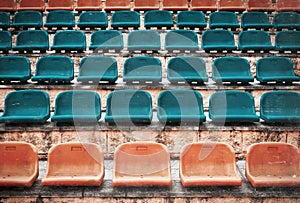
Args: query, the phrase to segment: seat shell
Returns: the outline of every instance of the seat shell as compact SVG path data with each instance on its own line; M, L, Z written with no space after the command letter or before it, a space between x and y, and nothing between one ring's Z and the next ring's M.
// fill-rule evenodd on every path
M43 11L41 12L45 11L45 4L44 0L20 0L19 6L18 10L32 10Z
M46 18L46 22L43 27L47 27L49 29L53 29L53 27L55 27L59 29L61 29L64 27L66 27L71 30L75 27L75 16L73 12L72 11L64 10L55 10L47 13Z
M22 11L16 12L13 19L13 23L11 26L17 29L25 29L32 28L39 29L41 28L43 23L42 18L42 13L38 11L26 10L27 11Z
M300 14L296 12L278 12L280 13L275 13L273 21L274 25L274 28L278 30L285 28L290 29L295 29L299 30L300 28Z
M238 40L238 46L240 50L260 50L267 51L272 50L275 48L272 44L270 36L270 33L265 31L259 30L249 30L247 31L243 31L239 33Z
M136 29L139 28L140 24L140 15L138 12L134 11L127 10L123 10L121 11L115 11L112 15L111 23L111 27L115 29L120 28L118 27L127 28L132 27Z
M196 32L191 30L170 30L172 31L168 31L165 37L165 49L169 51L178 50L185 50L196 51L199 49L198 46L198 38Z
M159 0L135 0L134 3L134 10L139 10L143 11L150 10L159 10L160 5Z
M233 50L237 49L236 44L235 46L234 36L232 32L228 30L207 30L203 32L202 37L202 49L206 51L217 50Z
M186 27L190 28L191 29L200 28L198 29L203 29L207 26L206 22L205 15L202 11L182 11L177 14L176 21L177 27L179 27L179 29L183 29Z
M276 10L277 12L288 11L294 11L298 12L300 11L300 7L299 0L277 0L276 3Z
M188 10L188 1L186 0L161 0L162 2L162 9L165 10L177 11L180 10Z
M132 1L128 0L107 0L105 1L105 5L104 9L107 11L126 10L130 10L131 6L130 2Z
M156 27L162 29L160 28L166 27L167 29L171 29L172 26L173 28L173 21L172 14L170 11L164 10L152 10L150 11L146 11L144 15L144 24L145 28L149 29L152 27Z
M269 16L267 13L256 11L252 11L254 12L244 12L241 17L241 24L242 28L247 29L251 28L260 29L265 29L272 28L273 26L270 22Z
M123 37L122 33L120 31L116 30L99 30L101 31L96 31L92 33L91 38L91 43L89 47L90 50L96 50L94 51L101 50L114 50L118 51L122 50L124 46Z
M275 11L275 7L273 3L272 4L272 0L248 0L247 3L248 7L247 5L247 10L250 11Z
M217 12L212 12L209 16L209 27L212 29L218 28L229 29L227 28L235 29L240 27L240 25L238 21L238 16L234 12L226 11L219 11Z
M15 0L1 0L0 3L0 11L4 11L13 12L17 10L17 4Z
M161 49L161 44L160 35L157 31L153 30L137 30L130 32L128 35L128 50L131 51L157 51Z
M214 0L191 0L190 2L190 6L191 10L195 10L208 11L213 11L217 10L217 2Z
M94 29L99 27L104 29L108 27L108 19L107 14L106 12L96 11L85 11L87 12L82 12L79 17L79 19L77 25L80 29L85 29L87 28Z
M286 31L281 31L276 33L275 40L275 44L276 50L283 51L299 51L300 49L300 31L284 30Z
M74 4L73 0L48 0L48 7L47 5L46 10L71 10L71 12L74 8Z
M80 11L88 11L95 10L97 11L102 10L102 1L96 0L77 0L77 4L75 8L75 10Z
M44 52L49 49L49 37L47 31L43 30L24 30L26 31L21 31L17 34L16 45L17 46L13 46L13 50L20 51L28 51L39 50L43 52Z
M0 51L7 52L10 50L11 50L12 46L12 37L10 32L9 31L1 30L0 31Z
M243 0L219 0L218 5L218 9L221 10L225 10L238 11L242 11L246 10L246 8L245 4Z
M0 28L5 29L9 28L11 26L10 23L10 14L8 12L4 12L0 11Z
M55 33L53 41L53 45L51 47L52 50L63 51L61 50L72 51L77 51L81 52L85 51L86 47L86 40L85 33L81 31L75 30L66 30L62 31L59 31Z

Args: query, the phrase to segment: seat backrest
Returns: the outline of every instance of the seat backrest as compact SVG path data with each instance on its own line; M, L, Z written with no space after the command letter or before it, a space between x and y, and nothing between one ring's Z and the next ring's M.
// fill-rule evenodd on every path
M254 12L244 12L241 17L241 23L242 27L246 27L250 25L257 24L255 25L260 24L266 25L270 24L270 20L268 14L264 12L256 11L252 11Z
M206 30L208 31L204 31L202 35L202 46L205 45L219 45L223 46L228 45L235 45L234 38L234 36L232 32L228 30Z
M34 23L38 23L42 24L42 13L38 11L26 10L24 11L20 11L15 13L13 20L13 23L17 23L15 24L22 23L30 23L30 22Z
M162 0L162 9L165 10L188 10L188 1L186 0Z
M219 0L219 5L218 3L219 10L226 10L241 11L246 10L246 8L243 0Z
M71 45L75 44L86 45L86 38L84 32L76 30L63 30L65 31L60 31L56 32L54 36L53 43L55 45Z
M47 13L46 19L46 23L58 23L58 26L60 22L75 23L75 16L73 12L72 11L64 10L55 10L53 11L49 11L51 12Z
M271 42L271 40L269 32L264 31L260 30L249 30L247 31L243 31L239 33L239 35L238 39L239 45L261 45L259 46L266 45L272 45Z
M77 0L77 5L76 10L101 10L102 6L102 1L100 0Z
M199 22L206 24L205 14L201 11L182 11L177 14L177 23L180 22L194 22L201 23Z
M172 31L168 31L165 38L165 45L174 45L172 46L180 45L178 46L183 45L187 47L198 47L198 38L196 32L191 30L170 30Z
M248 11L274 11L275 9L274 4L273 6L272 0L249 0L247 1L248 7Z
M8 31L0 30L0 51L3 48L7 49L6 48L10 49L12 45L12 37L10 32Z
M299 12L300 10L300 4L299 0L277 0L276 3L276 11L280 12L283 11L295 11Z
M19 45L23 46L28 45L44 45L48 47L49 45L49 37L47 31L43 30L27 30L23 31L20 31L17 36L16 43L17 47Z
M98 31L95 31L91 36L91 45L95 46L99 44L99 48L105 47L105 45L110 46L108 45L113 45L121 47L123 47L124 43L123 40L123 36L121 32L117 30L102 30Z
M73 0L48 0L48 7L45 9L50 10L73 10L74 6L74 4Z
M6 12L4 12L0 11L0 28L8 28L10 25L10 13Z
M130 2L132 1L128 0L107 0L105 1L105 5L104 9L108 11L115 10L130 10Z
M190 4L191 10L200 10L204 11L209 10L207 11L212 10L217 10L217 4L216 0L191 0Z
M128 47L130 50L130 46L139 46L142 48L146 46L157 47L159 50L161 46L160 35L157 31L153 30L137 30L130 32L128 35Z
M44 0L20 0L19 6L18 10L33 10L44 11L45 9L45 4Z
M300 14L296 12L278 12L280 13L275 13L273 21L275 29L276 28L299 28L300 26Z
M29 79L31 75L31 68L30 61L28 58L20 56L2 56L4 57L0 57L0 79L1 81L1 76L18 76L22 77L23 76Z
M275 43L276 47L285 46L290 46L297 47L298 50L300 50L300 31L284 30L286 31L281 31L276 33L275 39Z
M106 12L96 11L85 11L87 12L82 12L79 17L79 21L77 22L106 22L107 25L108 19L107 14Z
M16 11L17 7L17 4L15 0L1 0L0 3L0 11Z
M134 11L127 10L124 10L120 11L115 11L112 15L111 24L113 25L115 23L121 23L132 22L136 22L140 23L140 14L138 12Z
M173 14L169 11L165 10L151 10L153 11L149 11L145 12L144 17L145 24L150 22L152 23L169 22L173 22L172 15Z
M157 0L135 0L134 3L134 10L158 10L160 6L159 3L161 1Z
M209 24L225 24L238 24L238 16L234 12L226 11L220 11L218 12L212 12L209 16Z

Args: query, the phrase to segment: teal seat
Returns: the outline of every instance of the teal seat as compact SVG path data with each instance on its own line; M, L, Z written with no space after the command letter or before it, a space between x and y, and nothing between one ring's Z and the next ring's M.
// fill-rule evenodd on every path
M162 81L162 66L161 61L157 58L155 58L147 56L136 56L138 57L134 57L126 59L124 63L123 80L125 82L133 83L134 82L145 82L143 83L150 82L157 83Z
M5 29L9 28L10 26L10 13L6 12L4 12L0 11L0 28Z
M118 78L118 68L117 61L113 57L103 56L91 56L83 58L80 62L79 73L79 74L77 78L77 81L86 83L89 82L98 83L102 82L115 83L115 82Z
M288 30L284 31L276 32L275 41L276 50L283 51L299 51L300 49L300 31L295 31Z
M250 28L261 29L268 29L273 27L273 26L270 22L269 15L266 13L257 11L253 11L251 12L244 12L241 17L241 24L242 28L246 30Z
M138 29L140 26L140 15L139 13L135 11L126 10L122 10L120 11L116 11L112 14L111 23L111 27L115 29L121 27L125 29L130 28L128 27L133 27L134 29Z
M22 82L27 82L31 77L31 68L30 61L28 58L20 56L2 56L4 57L0 57L0 81L9 82L17 81Z
M20 90L11 92L6 95L4 105L4 111L0 119L0 123L44 123L49 119L50 115L50 102L48 94L46 92L39 90Z
M260 99L260 117L267 123L299 123L300 121L300 93L296 92L289 91L283 90L277 90L275 91L267 92L262 95Z
M11 50L12 46L12 37L10 32L8 31L0 30L0 51L5 52L9 52L7 51Z
M96 92L84 90L71 90L69 91L65 91L58 94L55 100L55 106L54 113L51 118L51 122L60 122L75 123L73 124L84 122L92 122L96 123L101 117L101 102L99 94Z
M137 30L130 32L128 35L128 50L131 51L149 51L149 50L153 51L157 51L161 49L161 46L160 35L157 31L153 30Z
M274 25L274 29L275 27L277 30L286 29L295 29L299 30L300 28L300 14L296 12L278 12L280 13L275 13L273 21Z
M123 40L123 36L121 32L116 30L99 30L101 31L96 31L92 33L91 38L91 43L89 47L90 50L95 50L93 51L102 50L106 50L104 51L110 50L114 50L118 51L122 50L124 45Z
M199 28L200 29L204 29L207 25L205 17L205 14L201 11L190 11L186 10L188 11L180 11L177 15L176 19L177 27L179 27L179 29L183 29L186 27L190 28L191 29Z
M218 83L227 82L234 82L232 83L240 82L244 83L253 82L254 80L253 76L251 75L250 68L250 64L248 60L244 58L230 56L226 56L224 57L218 58L213 61L212 66L212 80Z
M35 74L32 78L31 80L33 81L44 82L64 82L69 83L74 77L74 63L72 59L66 56L56 56L50 55L52 56L46 56L39 59L36 64Z
M269 32L258 30L249 30L247 31L243 31L239 33L238 42L239 49L243 51L251 50L258 51L262 50L265 51L273 50L274 48L273 44L272 46L270 35Z
M144 24L145 28L149 29L152 27L156 27L160 29L164 27L168 28L166 29L171 29L172 26L173 28L173 21L172 14L170 11L164 10L152 10L150 11L146 11L144 15Z
M180 56L173 58L168 61L167 70L167 76L168 80L172 83L178 83L182 82L191 83L203 83L208 81L208 78L206 70L206 65L205 61L201 58L192 56Z
M201 94L197 91L193 90L177 89L167 90L161 92L158 96L158 105L157 116L160 122L163 123L178 124L176 123L198 124L206 121L206 117L204 114L203 106L203 102Z
M234 12L226 11L220 11L218 12L212 12L209 16L209 26L211 29L220 28L229 29L227 28L235 29L240 27L240 25L238 21L238 16Z
M43 27L47 27L49 29L53 29L54 27L58 29L62 29L63 27L67 27L67 28L72 30L75 25L75 16L73 12L72 11L64 10L53 10L55 11L50 11L46 16L46 22Z
M263 58L259 59L256 63L256 77L258 81L262 83L273 82L286 82L290 83L296 81L300 81L300 77L295 75L294 71L294 67L293 63L289 58L283 57L273 56L269 56L271 57Z
M238 123L247 122L255 122L259 121L259 117L256 115L254 99L252 95L246 92L239 91L235 90L228 90L224 91L219 91L214 93L210 96L209 103L209 115L210 119L214 122L240 122Z
M196 32L191 30L170 30L172 31L168 31L165 37L165 49L169 51L178 50L187 50L194 51L198 50L198 38Z
M87 12L82 12L79 17L79 19L77 25L80 29L84 29L88 28L93 29L98 28L102 28L104 29L108 27L108 19L107 14L106 12L96 11L85 11Z
M20 31L17 35L16 42L16 46L13 47L13 50L21 52L28 51L26 52L31 51L38 50L41 52L46 52L47 49L48 51L49 45L49 37L47 31L43 30L26 30L24 31Z
M20 11L15 13L14 15L12 27L13 27L17 29L26 29L31 28L40 29L42 26L43 22L42 18L42 14L40 11L26 10L24 11Z
M237 49L236 45L235 44L234 36L232 32L228 30L206 30L208 31L204 31L202 35L202 49L208 52L214 50L221 51L225 50L229 51Z
M53 45L51 47L52 50L61 51L63 50L68 51L72 51L83 52L86 48L86 38L84 32L76 30L66 30L62 31L59 31L55 33L53 41Z
M116 90L110 93L107 98L107 105L106 109L105 122L112 124L151 124L153 114L152 109L152 98L149 92L141 90L135 90L127 89L125 90Z

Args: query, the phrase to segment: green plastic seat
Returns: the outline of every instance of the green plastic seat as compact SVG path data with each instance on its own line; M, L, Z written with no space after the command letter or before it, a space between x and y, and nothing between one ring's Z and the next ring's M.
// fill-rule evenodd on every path
M5 29L9 28L10 26L10 14L8 12L4 12L0 11L0 28Z
M206 71L206 65L205 61L201 58L192 56L180 56L173 58L168 61L167 70L167 76L168 80L172 83L178 83L182 82L191 83L203 83L208 81L208 77Z
M157 51L161 49L161 46L160 35L157 31L153 30L134 30L128 34L128 50L131 51Z
M300 31L295 31L288 30L284 31L276 32L275 41L276 50L283 51L299 51L300 49Z
M55 33L53 41L53 45L51 47L52 50L61 51L63 50L68 51L72 51L83 52L86 48L86 38L84 32L76 30L66 30L62 31L59 31Z
M20 56L2 56L4 57L0 57L0 81L9 82L17 81L22 82L27 82L31 77L31 68L30 61L28 58Z
M210 51L215 50L219 51L228 50L226 51L236 50L237 48L235 44L234 37L233 33L231 31L227 30L207 30L203 32L202 37L202 49L206 51Z
M259 121L259 117L256 114L254 100L253 96L249 93L235 90L227 90L225 91L219 91L214 93L210 96L209 103L209 115L210 119L214 122L240 122L238 123L247 122L255 122Z
M249 30L247 31L243 31L239 33L238 42L238 46L240 50L244 51L251 50L259 51L261 50L266 51L273 50L275 47L272 45L270 36L269 32L258 30Z
M17 29L26 29L31 28L40 29L42 26L43 22L42 17L42 13L39 11L27 10L25 11L20 11L15 13L14 15L12 27L16 28Z
M115 82L118 78L118 67L117 62L113 57L103 56L91 56L83 58L80 62L79 73L79 74L77 78L77 81L82 82L89 82L98 83L102 82L115 83Z
M140 25L140 15L138 12L134 11L127 10L123 10L121 11L117 11L112 14L111 25L112 28L116 29L120 27L127 29L127 28L132 27L135 29L138 29Z
M41 52L47 52L45 51L49 49L49 37L47 31L43 30L27 30L23 31L20 31L17 35L16 42L16 46L13 46L13 50L21 52L27 51L31 51L38 50Z
M65 122L69 123L94 122L96 123L101 117L101 102L99 94L96 92L85 90L72 90L66 91L60 93L56 96L55 103L54 115L52 115L51 120L53 122Z
M149 92L141 90L135 90L127 89L125 90L116 90L110 93L107 98L107 105L106 109L105 122L112 124L151 124L153 114L152 109L152 98Z
M273 56L269 56L271 57L263 58L259 59L256 63L256 77L258 81L262 83L273 82L288 82L290 83L296 81L300 81L300 77L295 75L294 71L294 67L293 63L289 58L283 57Z
M172 31L168 31L165 37L165 49L169 51L180 50L187 50L194 51L198 50L198 38L196 32L191 30L170 30Z
M55 11L50 11L46 16L46 23L43 25L49 29L53 29L55 27L58 29L62 29L63 27L67 27L67 28L72 30L75 25L75 16L73 12L72 11L64 10L53 10Z
M5 52L9 52L7 51L11 50L12 46L12 37L10 32L8 31L0 30L0 51Z
M172 26L173 28L173 21L172 14L170 11L164 10L152 10L150 11L146 11L144 15L144 24L145 28L149 29L152 27L156 27L162 29L160 28L166 27L167 29L171 29Z
M161 92L158 96L158 107L157 114L158 118L161 123L171 123L175 124L180 123L194 124L198 124L206 121L206 117L204 114L202 97L200 93L194 90L176 89L171 90L166 90Z
M96 11L85 11L87 12L82 12L79 17L79 19L77 25L80 29L84 29L88 28L93 29L98 28L102 28L104 29L108 27L108 19L107 14L106 12Z
M248 60L244 58L230 56L226 56L224 57L218 58L213 61L212 66L212 80L218 83L227 82L240 82L244 83L253 82L254 80L253 76L251 75L250 68L250 64Z
M55 56L51 55L53 56L47 56L40 58L37 62L36 67L35 74L31 79L32 81L45 82L64 82L68 83L74 79L74 63L72 59L66 56Z
M180 11L177 15L176 19L177 27L179 27L179 29L183 29L186 27L190 28L191 29L199 28L200 29L204 29L207 25L205 17L205 14L201 11L190 11L186 10L188 11Z
M121 32L116 30L99 30L101 31L96 31L92 33L91 38L91 43L89 47L90 50L96 50L94 51L101 50L105 50L103 51L112 50L119 51L123 49L124 45L123 40L123 36Z
M46 92L39 90L20 90L11 92L6 95L4 105L4 111L0 119L0 123L45 123L49 119L50 115L50 103L48 94Z
M244 12L241 17L241 25L243 29L255 28L256 29L268 29L273 27L273 26L270 22L269 16L267 13L255 11L251 11L253 12Z
M150 82L157 83L162 81L162 66L161 61L157 58L152 57L148 56L136 56L138 57L134 57L126 59L124 63L123 80L125 82L133 83L134 82Z
M226 11L220 11L218 12L212 12L209 16L209 26L211 29L220 28L229 29L227 28L235 29L240 27L240 25L238 21L238 16L234 12Z
M289 91L283 90L277 90L275 91L267 92L262 95L260 99L260 117L267 123L299 123L300 121L300 93L296 92Z
M275 27L277 30L286 29L295 29L299 30L300 28L300 14L296 12L278 12L280 13L275 13L273 21L274 25L274 29Z

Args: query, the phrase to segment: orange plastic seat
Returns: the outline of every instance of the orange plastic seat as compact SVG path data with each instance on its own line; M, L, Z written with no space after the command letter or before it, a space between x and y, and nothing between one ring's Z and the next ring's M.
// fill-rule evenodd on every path
M102 10L102 1L100 0L77 0L77 5L75 9L75 10L80 11L98 10Z
M242 11L246 10L246 8L243 0L219 0L219 10L225 10L238 11Z
M246 159L246 177L254 187L258 187L285 186L289 187L293 186L300 187L300 154L298 149L294 146L290 144L285 143L269 142L264 143L257 143L250 146L247 152Z
M38 176L38 156L37 152L35 148L32 144L21 142L2 142L0 145L0 186L14 186L31 187L34 182Z
M118 10L130 10L130 0L106 0L105 5L105 10L109 11Z
M104 156L100 149L96 144L88 143L65 143L61 144L55 145L50 149L48 156L48 160L47 171L45 176L42 180L42 186L55 186L59 185L72 186L100 186L103 180L104 176Z
M128 143L122 144L118 146L115 152L114 161L114 165L112 181L112 186L172 186L171 178L170 155L165 146L161 144L152 142L134 142L132 143Z
M162 9L165 10L174 10L172 11L181 10L188 10L188 0L162 0Z
M159 0L135 0L134 3L134 10L159 10Z
M18 10L33 10L44 11L45 9L45 4L44 0L21 0L19 6Z
M193 10L200 10L204 11L217 10L217 4L216 0L191 0L191 4L190 2L191 8Z
M272 0L248 0L248 11L274 11L275 9L274 4L273 6Z
M187 145L182 152L180 156L180 166L179 170L181 182L184 187L191 186L241 186L242 180L237 172L236 161L235 153L231 146L224 143L210 143L205 142L201 143L195 143Z
M46 10L73 10L74 6L73 0L48 0L48 8L47 6Z
M8 11L12 12L17 10L17 4L15 0L0 0L0 11Z
M300 9L300 0L277 0L276 7L276 11L280 12L281 11L298 11L299 13Z

